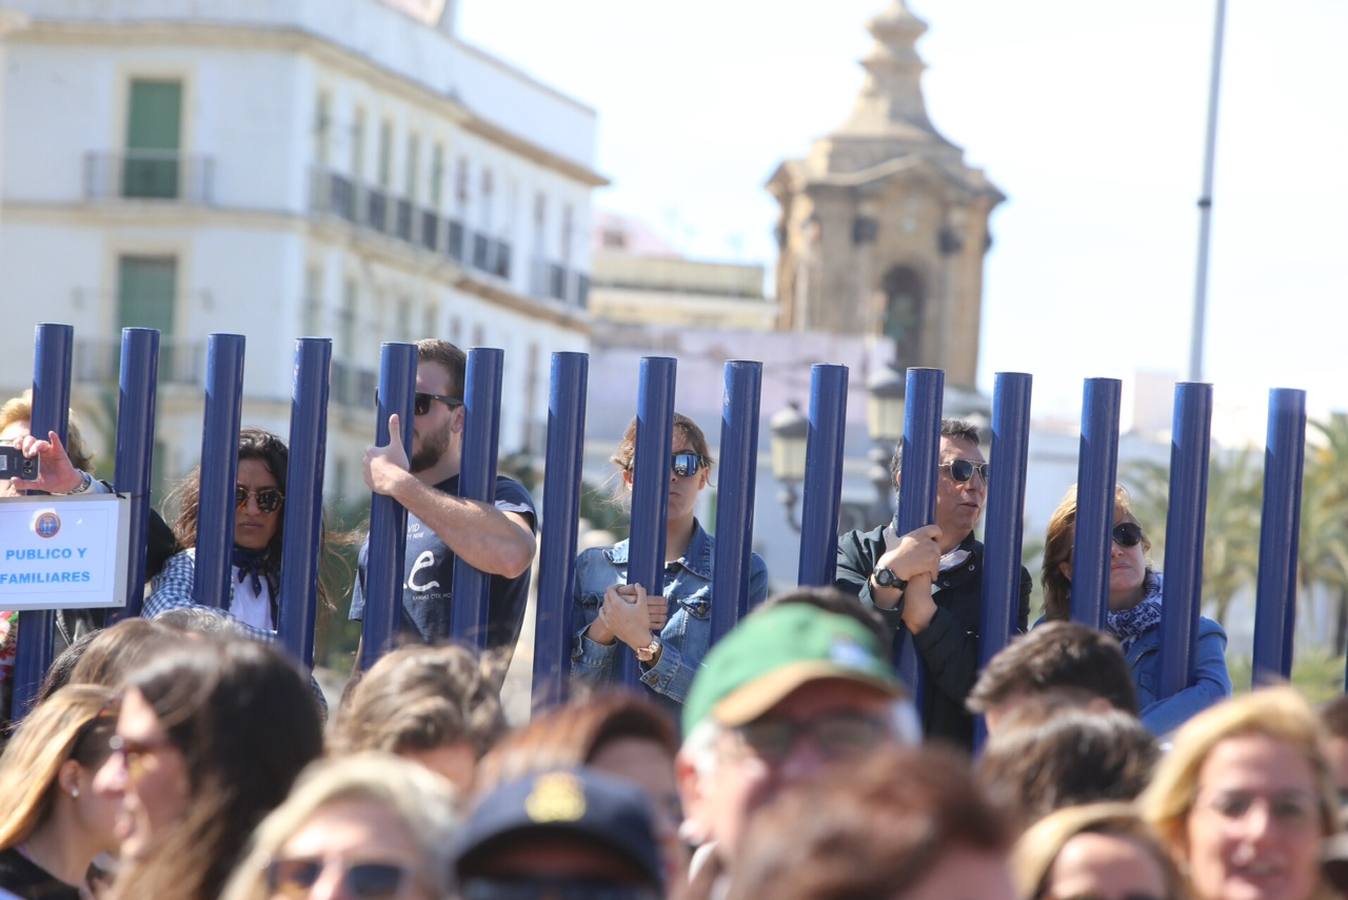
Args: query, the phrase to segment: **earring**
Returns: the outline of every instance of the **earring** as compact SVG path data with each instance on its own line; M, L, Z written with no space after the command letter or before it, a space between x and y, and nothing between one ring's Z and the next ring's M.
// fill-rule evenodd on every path
M72 798L79 798L79 788L76 786L71 789L70 794Z

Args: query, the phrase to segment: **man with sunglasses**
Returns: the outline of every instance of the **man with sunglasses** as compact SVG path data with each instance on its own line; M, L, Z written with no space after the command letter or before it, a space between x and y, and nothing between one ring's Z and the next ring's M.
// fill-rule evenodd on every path
M408 512L401 631L428 643L449 638L454 562L457 557L491 577L486 644L489 648L514 645L522 624L529 586L529 568L535 552L535 509L529 493L519 482L504 476L497 477L493 502L483 502L458 496L465 412L461 398L465 381L466 357L462 350L443 340L419 340L411 455L402 445L397 415L390 417L390 444L368 449L363 462L365 482L373 492L395 498ZM349 617L362 619L368 543L361 550Z
M986 503L989 466L980 449L978 430L967 421L948 419L941 423L935 523L899 536L892 522L867 531L850 531L839 539L835 585L878 610L893 630L905 629L912 635L927 683L921 711L924 733L972 750L975 722L964 703L977 678L984 546L973 535ZM1027 630L1031 575L1022 568L1018 607L1013 621L1020 632ZM897 446L890 466L896 489L900 483L902 443Z

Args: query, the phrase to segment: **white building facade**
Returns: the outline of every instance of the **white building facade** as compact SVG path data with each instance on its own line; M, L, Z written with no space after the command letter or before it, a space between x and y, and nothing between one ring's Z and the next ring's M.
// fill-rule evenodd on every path
M127 324L160 328L164 335L159 413L160 464L171 478L199 458L205 340L212 331L246 335L244 422L287 433L295 338L330 335L335 349L328 438L330 495L360 495L360 454L371 435L380 342L437 336L460 344L505 349L500 451L541 452L550 352L589 349L588 293L590 193L605 180L593 171L596 114L588 108L455 37L452 4L439 25L377 0L121 0L0 0L9 31L0 37L0 290L9 327L0 332L0 386L10 393L31 381L33 324L58 320L76 325L75 403L96 418L100 397L115 396L119 330Z

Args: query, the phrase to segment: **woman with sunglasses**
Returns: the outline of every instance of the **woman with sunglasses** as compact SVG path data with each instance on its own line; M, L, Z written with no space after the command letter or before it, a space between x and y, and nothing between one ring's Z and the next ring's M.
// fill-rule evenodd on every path
M115 849L117 804L91 789L96 772L106 759L115 717L109 710L114 694L108 689L91 685L69 685L52 694L23 720L0 759L0 894L7 890L20 897L48 900L79 900L94 858Z
M1231 695L1231 682L1225 662L1226 634L1217 622L1200 616L1196 646L1185 688L1167 698L1159 699L1162 583L1162 573L1152 570L1147 556L1152 546L1130 510L1128 493L1117 485L1111 543L1109 593L1105 629L1120 641L1137 689L1141 720L1156 735L1168 734L1193 715ZM1069 619L1077 488L1073 486L1050 518L1042 571L1046 620Z
M696 519L695 510L700 492L707 486L713 461L703 431L688 416L674 414L668 511L665 526L665 564L662 596L648 597L641 585L628 585L628 540L606 548L590 548L577 558L573 596L574 620L579 626L572 653L572 674L594 683L612 682L617 676L616 661L622 644L639 660L640 680L671 707L682 703L711 640L710 609L711 602L735 602L736 598L711 598L715 542ZM620 472L626 495L632 490L637 426L633 419L611 459ZM755 606L766 597L768 586L766 565L758 554L751 554L748 605Z

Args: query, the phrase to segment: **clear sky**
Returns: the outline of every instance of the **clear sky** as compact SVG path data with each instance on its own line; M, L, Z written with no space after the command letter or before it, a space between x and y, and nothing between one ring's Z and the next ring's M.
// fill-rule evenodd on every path
M1214 1L1144 0L1119 4L1076 0L911 0L910 6L930 27L918 48L929 67L923 81L930 117L1009 197L992 218L994 246L987 257L979 385L990 391L994 371L1017 370L1035 373L1035 415L1077 416L1083 376L1128 377L1138 369L1184 372L1187 362L1198 221L1197 217ZM773 264L775 204L761 186L780 160L805 155L812 141L842 122L863 79L858 60L872 43L864 24L887 0L688 0L675 4L604 0L461 0L461 34L599 110L598 168L614 182L595 196L596 206L644 218L689 255ZM1228 8L1214 208L1206 378L1216 384L1218 427L1240 407L1260 421L1271 386L1306 387L1312 412L1348 408L1348 35L1346 0L1233 1Z

